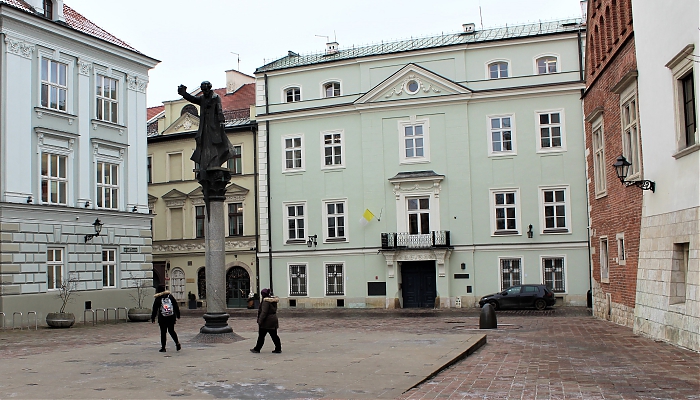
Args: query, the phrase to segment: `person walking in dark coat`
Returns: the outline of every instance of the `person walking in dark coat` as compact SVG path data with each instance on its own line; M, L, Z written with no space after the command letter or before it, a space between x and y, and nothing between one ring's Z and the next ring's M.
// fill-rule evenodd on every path
M181 351L181 346L179 342L178 337L174 329L176 319L180 319L180 311L176 299L166 290L164 285L158 285L158 292L154 296L151 320L154 324L157 315L161 336L161 347L160 352L166 352L166 333L167 331L175 342L177 351ZM164 301L167 307L168 299L170 304L167 308L171 306L171 310L164 309L163 305ZM165 311L166 315L162 315Z
M279 301L278 297L271 295L270 289L265 288L261 292L262 301L260 303L258 313L257 322L259 326L258 339L255 347L249 350L254 353L260 353L261 348L263 347L266 334L269 334L276 348L271 353L281 353L281 342L277 333L278 325L277 308Z

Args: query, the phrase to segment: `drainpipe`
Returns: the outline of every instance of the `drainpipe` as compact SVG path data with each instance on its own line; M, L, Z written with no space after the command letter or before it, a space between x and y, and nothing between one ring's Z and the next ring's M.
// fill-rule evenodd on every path
M259 202L256 201L255 209L255 257L256 269L255 273L256 275L256 287L259 292L260 284L259 275L260 271L259 264L258 249L260 248L259 237ZM256 125L252 127L253 132L254 150L254 188L256 195L256 200L259 193L258 186L259 186L258 181L259 172L258 174L257 139L258 130Z
M271 229L272 223L271 212L270 169L270 125L269 120L266 120L266 169L267 199L267 219L268 223L267 227L268 231L268 252L269 274L269 287L272 293L274 293L273 287L272 264L272 250ZM267 116L269 113L268 78L268 74L264 74L265 92L265 112Z

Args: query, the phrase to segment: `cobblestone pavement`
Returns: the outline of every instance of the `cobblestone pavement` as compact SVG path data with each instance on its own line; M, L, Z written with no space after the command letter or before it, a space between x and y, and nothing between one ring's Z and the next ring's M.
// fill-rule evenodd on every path
M592 318L586 308L557 308L544 311L501 311L497 313L499 330L479 330L487 334L487 344L473 354L436 375L403 395L405 399L447 398L488 399L700 399L700 354L633 334L631 329ZM473 309L425 310L292 310L280 310L280 335L283 341L285 332L323 331L361 334L365 331L403 332L452 335L478 330L479 310ZM0 332L0 359L3 363L15 358L70 349L79 351L79 347L119 341L129 341L156 333L159 328L149 323L124 323L96 325L77 323L72 329L7 330ZM255 310L234 310L228 324L236 331L256 331ZM176 329L183 338L192 337L204 323L201 314L189 312L178 322Z

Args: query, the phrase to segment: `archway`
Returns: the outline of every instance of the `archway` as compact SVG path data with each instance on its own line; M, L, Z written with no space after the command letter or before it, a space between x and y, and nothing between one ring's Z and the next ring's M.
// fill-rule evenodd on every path
M171 273L170 285L171 287L170 289L172 294L176 300L183 301L185 300L185 275L184 271L180 268L174 268Z
M247 307L247 300L250 289L250 276L246 269L240 266L233 266L226 271L226 290L227 308L243 308Z

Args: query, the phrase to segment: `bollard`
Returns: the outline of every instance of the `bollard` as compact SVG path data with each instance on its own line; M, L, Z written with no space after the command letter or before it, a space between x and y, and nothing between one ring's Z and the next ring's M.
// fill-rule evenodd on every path
M479 322L479 329L497 329L497 319L496 315L495 310L491 304L487 303L481 309L480 317Z

